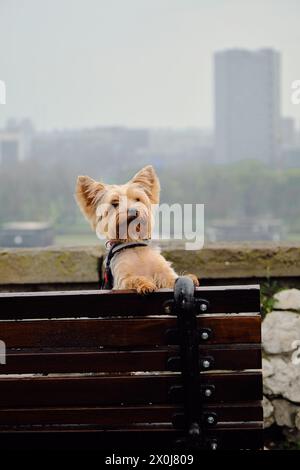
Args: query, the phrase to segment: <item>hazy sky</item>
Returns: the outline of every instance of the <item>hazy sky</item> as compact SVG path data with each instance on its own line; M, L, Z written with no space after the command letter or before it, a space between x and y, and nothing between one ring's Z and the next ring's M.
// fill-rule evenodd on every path
M132 126L211 126L213 122L213 51L231 47L244 47L248 48L273 47L282 52L282 106L284 115L291 115L300 120L300 105L290 105L291 82L300 78L300 0L0 0L0 79L5 80L7 88L7 105L0 105L0 126L10 117L31 117L39 129L118 124Z

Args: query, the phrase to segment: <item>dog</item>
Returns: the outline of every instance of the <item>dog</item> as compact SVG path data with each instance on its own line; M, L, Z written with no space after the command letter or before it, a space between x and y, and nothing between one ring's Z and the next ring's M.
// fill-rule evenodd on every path
M98 236L106 238L109 251L106 261L105 279L108 284L106 288L121 289L132 289L141 294L146 294L162 288L173 288L178 275L167 260L161 254L159 248L151 246L148 242L151 238L154 216L154 208L159 204L160 188L159 180L153 167L149 165L140 170L129 182L121 185L112 185L98 182L87 176L78 176L75 197L82 212ZM189 274L193 281L195 286L199 285L196 276Z

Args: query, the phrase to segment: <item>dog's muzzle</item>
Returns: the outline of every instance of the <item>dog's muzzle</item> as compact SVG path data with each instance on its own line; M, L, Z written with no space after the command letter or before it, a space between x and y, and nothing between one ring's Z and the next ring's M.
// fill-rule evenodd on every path
M128 222L132 222L134 220L138 217L139 217L139 212L138 210L134 208L130 208L129 210L128 208L127 214L127 218Z

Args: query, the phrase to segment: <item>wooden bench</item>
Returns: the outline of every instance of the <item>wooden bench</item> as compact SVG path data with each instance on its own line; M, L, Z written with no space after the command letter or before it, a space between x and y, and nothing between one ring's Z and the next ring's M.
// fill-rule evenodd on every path
M174 290L163 290L144 297L128 291L86 291L11 293L0 294L0 339L6 344L6 364L0 364L0 447L9 449L34 448L132 449L262 449L262 422L261 327L259 286L200 287L195 290L189 278L179 278Z

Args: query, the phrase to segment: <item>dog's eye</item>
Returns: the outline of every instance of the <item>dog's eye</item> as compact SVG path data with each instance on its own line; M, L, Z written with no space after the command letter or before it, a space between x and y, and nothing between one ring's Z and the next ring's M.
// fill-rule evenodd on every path
M115 201L113 203L112 201L112 205L115 209L116 208L119 206L119 202Z
M136 202L140 202L140 198L136 198L136 200L135 198Z

